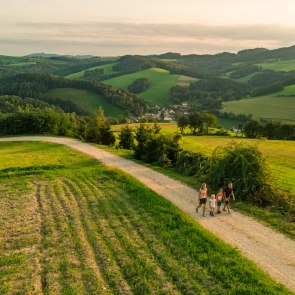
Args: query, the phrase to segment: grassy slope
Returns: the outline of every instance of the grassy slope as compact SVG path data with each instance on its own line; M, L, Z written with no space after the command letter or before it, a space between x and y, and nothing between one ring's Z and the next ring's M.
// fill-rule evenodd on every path
M57 88L55 89L51 89L45 94L49 97L55 98L58 97L65 100L70 100L76 104L82 109L89 112L93 112L94 111L101 106L105 111L106 116L114 116L118 115L123 114L123 111L116 107L108 103L104 97L98 95L87 90L80 90L72 88Z
M118 63L111 63L109 64L108 64L100 66L91 67L87 69L74 73L71 74L65 77L72 79L79 78L81 78L86 70L102 69L104 70L104 74L109 74L114 73L112 67Z
M231 112L235 114L252 114L256 117L276 120L295 121L295 111L294 113L295 105L295 101L294 97L280 97L272 95L267 95L269 96L264 96L247 99L243 99L238 101L234 101L224 102L222 111L227 112Z
M279 92L278 95L289 96L295 96L295 85L291 85L289 86L285 86L283 90L284 91Z
M260 66L264 69L272 70L277 71L290 71L295 70L295 59L291 59L287 60L283 60L267 62L259 64L257 65Z
M104 81L104 83L113 85L120 88L127 89L130 84L135 80L139 78L147 78L150 82L150 87L145 91L139 94L138 96L146 101L151 103L155 105L163 106L168 103L170 94L170 89L177 84L179 79L180 75L171 74L166 70L158 68L150 68L152 69L145 70L130 74L125 75Z
M283 287L278 285L234 249L225 244L203 229L169 202L160 197L130 177L116 171L105 168L92 159L61 146L47 143L0 143L1 158L0 167L0 214L3 218L0 224L0 231L2 238L0 244L0 294L27 294L36 293L55 294L104 294L124 292L126 294L168 294L291 294Z

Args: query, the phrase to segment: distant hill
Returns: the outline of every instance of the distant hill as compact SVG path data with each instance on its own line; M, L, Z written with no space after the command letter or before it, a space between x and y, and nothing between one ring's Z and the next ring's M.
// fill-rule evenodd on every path
M119 57L94 57L90 55L73 56L43 53L36 53L23 57L0 56L0 78L16 77L20 74L33 74L44 73L67 77L68 80L73 79L83 80L90 83L104 83L116 87L116 93L108 93L108 100L112 106L116 106L117 95L121 97L132 95L126 91L131 84L138 79L145 79L148 86L142 92L132 96L135 100L148 102L149 104L163 106L176 103L187 102L190 108L197 110L214 112L218 114L223 112L222 105L236 105L235 101L253 97L275 97L277 93L284 96L295 85L295 46L270 50L265 48L244 49L236 53L223 52L216 54L193 54L183 55L179 53L169 52L161 54L144 56L136 55L127 55ZM86 109L90 109L91 99L86 103L85 97L91 97L82 95L80 103L74 93L75 100L81 108L84 102ZM67 84L50 88L50 89L73 88ZM145 108L139 107L140 102L136 108L135 113L142 113ZM55 90L60 93L72 92L68 91ZM269 99L270 107L274 100ZM127 107L120 105L122 110ZM243 107L239 111L243 112Z

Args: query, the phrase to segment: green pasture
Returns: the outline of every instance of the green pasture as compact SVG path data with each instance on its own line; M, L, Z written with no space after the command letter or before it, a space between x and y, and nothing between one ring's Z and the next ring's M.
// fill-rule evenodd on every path
M20 57L14 56L8 56L0 55L0 65L1 63L8 64L16 64L23 63L27 62L27 58Z
M47 97L55 98L59 98L65 100L69 100L78 105L82 109L90 113L92 113L101 106L105 110L105 115L110 116L116 116L124 113L122 110L108 103L107 99L102 96L96 94L87 90L82 90L71 88L55 88L49 90L46 94Z
M110 74L114 73L113 69L112 69L114 65L118 64L116 63L111 63L106 65L91 67L86 69L75 73L69 74L71 75L66 76L67 78L74 79L81 78L86 70L87 70L103 69L105 74Z
M134 179L121 172L103 166L93 159L65 147L54 144L14 142L15 143L0 143L0 213L2 217L0 225L0 294L176 294L291 294L283 286L276 283L254 264L242 256L237 250L222 242L165 199L156 194Z
M281 71L286 71L286 72L295 70L295 59L291 59L287 60L275 60L259 64L257 65L260 66L264 69L268 70Z
M278 93L277 94L277 95L288 96L295 96L295 85L291 85L289 86L285 86L283 90L284 91L282 91Z
M291 121L295 121L295 97L282 97L269 95L265 96L244 99L236 101L232 101L224 102L222 112L231 112L235 114L253 114L254 117L276 120Z
M139 94L138 96L148 102L154 105L162 106L166 105L169 101L170 93L170 89L178 83L180 75L171 74L166 70L158 68L149 69L130 74L120 76L115 78L109 79L103 82L120 88L127 89L130 84L137 79L142 78L147 78L150 82L150 87L145 91Z

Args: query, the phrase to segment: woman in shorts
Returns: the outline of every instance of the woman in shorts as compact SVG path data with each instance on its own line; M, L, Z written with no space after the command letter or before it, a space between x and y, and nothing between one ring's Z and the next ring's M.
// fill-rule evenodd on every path
M205 214L205 211L207 199L207 187L205 183L203 183L199 191L198 197L199 203L200 204L196 207L196 211L198 214L198 210L201 206L202 208L202 215L204 218Z

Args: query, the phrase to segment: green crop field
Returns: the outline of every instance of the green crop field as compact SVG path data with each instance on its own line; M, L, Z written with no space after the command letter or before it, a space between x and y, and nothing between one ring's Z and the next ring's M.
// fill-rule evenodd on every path
M295 59L291 59L287 60L276 60L259 64L257 65L260 66L264 69L278 71L291 71L295 70Z
M123 114L123 111L116 107L108 103L108 101L103 97L87 90L82 90L71 88L57 88L51 89L45 95L52 98L60 98L65 100L69 100L78 105L82 109L90 113L94 112L94 111L100 107L104 109L106 116L114 116L118 115Z
M94 160L65 147L47 143L0 143L0 221L0 294L173 294L291 294L282 285L278 285L252 263L241 256L239 252L219 240L170 203L125 174L106 168Z
M283 90L284 91L279 92L278 95L287 96L295 96L295 85L291 85L289 86L285 86Z
M137 79L142 78L147 78L150 82L150 87L145 91L139 94L138 96L146 101L151 103L154 105L162 106L166 105L169 101L170 91L171 87L176 86L179 80L180 75L171 74L166 70L158 68L149 69L130 74L120 76L109 80L105 80L104 83L112 85L120 88L127 89L130 84Z
M283 97L268 95L270 96L266 96L244 99L236 101L232 101L224 102L222 112L231 112L235 114L253 114L255 117L276 120L295 121L295 97Z
M104 70L104 74L110 74L114 73L112 67L118 63L111 63L109 64L108 64L100 66L91 67L87 69L74 73L70 74L71 75L66 76L67 78L74 79L81 78L86 70L102 69Z

